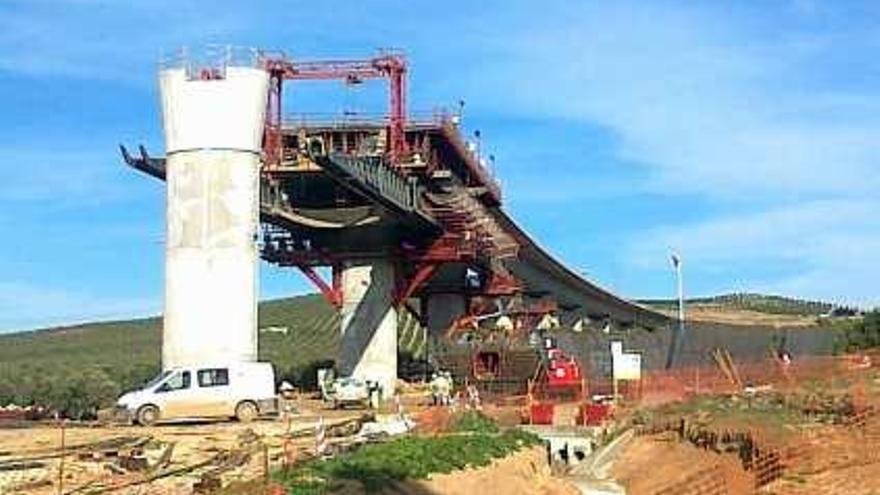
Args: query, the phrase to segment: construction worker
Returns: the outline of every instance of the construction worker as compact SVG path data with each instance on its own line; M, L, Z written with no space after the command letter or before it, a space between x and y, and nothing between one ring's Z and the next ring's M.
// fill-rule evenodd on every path
M449 400L451 388L451 379L448 373L442 371L432 375L431 388L434 405L449 405Z
M481 410L481 402L478 389L475 384L471 383L467 387L468 404L467 407L468 409Z
M452 388L448 372L441 371L438 376L438 401L440 405L449 406Z
M379 406L381 402L381 396L382 392L381 385L376 381L367 380L366 382L368 391L368 401L370 409L378 410Z
M778 354L778 359L781 365L782 373L786 380L792 380L791 372L792 362L792 357L790 353L786 350L780 350Z
M445 402L447 406L451 405L452 400L452 396L454 392L455 388L453 378L450 371L444 371L445 387L444 395L445 399Z
M440 381L439 376L436 372L432 374L430 383L430 387L432 399L432 405L437 406L440 401Z

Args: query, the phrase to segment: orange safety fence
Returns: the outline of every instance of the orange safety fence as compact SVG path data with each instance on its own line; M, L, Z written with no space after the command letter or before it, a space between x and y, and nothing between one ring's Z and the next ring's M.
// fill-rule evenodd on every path
M692 396L734 393L749 388L759 390L763 388L786 389L801 386L812 381L823 382L838 380L850 380L858 376L860 371L880 364L880 356L867 354L801 357L788 363L775 359L738 363L734 361L735 375L725 372L719 365L706 365L646 372L638 382L622 382L618 384L618 392L621 397L629 401L646 405L654 405L681 400ZM592 378L590 382L590 393L607 393L611 388L610 381Z
M832 495L851 493L852 481L841 477L831 478L827 473L845 469L880 464L880 395L873 385L878 371L872 364L880 362L874 357L847 356L800 359L786 374L763 363L749 363L738 368L744 382L754 379L754 387L767 385L782 390L786 397L822 399L815 404L809 400L798 403L805 413L820 412L824 406L835 413L815 423L798 428L787 428L784 435L753 426L745 426L741 429L712 429L698 419L686 417L668 418L636 428L638 435L674 434L679 440L718 454L735 452L752 484L751 493L815 493L802 491L804 476L820 476L823 492ZM716 382L711 369L701 368L653 374L640 391L644 394L668 394L672 389L684 393L696 393L696 376L687 374L699 372L702 381L699 393L713 393L731 390L731 383ZM729 484L724 485L724 471L705 468L668 487L664 487L653 494L690 493L733 494ZM785 388L805 385L812 380L817 380L815 386L797 390Z
M728 354L725 360L712 364L646 372L639 381L619 381L616 385L608 377L586 376L580 394L549 394L550 389L529 381L526 387L525 394L521 396L521 385L517 383L498 383L487 389L486 402L511 404L514 398L516 404L523 405L526 416L534 412L546 415L541 407L569 403L590 404L592 398L617 396L627 406L655 406L684 400L695 396L744 393L748 396L770 390L784 392L811 384L822 389L848 387L847 406L854 413L867 408L864 386L864 372L880 366L880 352L834 356L805 356L786 361L770 357L760 361L738 362ZM541 410L531 411L536 404Z

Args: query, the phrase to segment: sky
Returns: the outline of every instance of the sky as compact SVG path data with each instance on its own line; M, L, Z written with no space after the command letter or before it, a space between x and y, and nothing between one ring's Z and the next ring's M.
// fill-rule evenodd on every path
M707 295L736 291L765 292L865 306L880 305L880 56L880 4L871 1L679 2L523 1L233 1L0 0L0 237L0 332L64 323L157 314L161 311L163 283L164 185L123 166L116 146L144 144L157 155L163 152L156 83L158 57L182 46L201 47L215 43L283 50L294 58L360 58L384 48L404 49L411 66L408 99L412 111L455 106L463 99L466 132L481 131L483 150L496 156L495 172L503 185L505 208L552 253L603 286L629 298L672 297L676 287L668 255L675 250L682 257L686 294ZM385 89L380 82L353 91L335 83L301 83L285 93L285 112L379 111ZM299 273L261 265L261 297L281 297L314 290Z

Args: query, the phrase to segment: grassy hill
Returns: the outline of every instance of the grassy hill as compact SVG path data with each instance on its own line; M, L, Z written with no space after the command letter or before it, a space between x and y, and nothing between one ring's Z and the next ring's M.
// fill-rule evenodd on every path
M720 309L750 311L769 314L814 317L826 313L836 305L826 302L805 300L781 296L750 293L734 293L715 296L692 298L686 299L686 305L707 306L712 306ZM640 303L660 309L677 309L677 299L648 299L639 301Z
M22 405L37 403L58 409L71 416L88 415L97 407L109 404L123 391L134 388L155 375L159 368L161 339L159 317L134 320L95 323L0 335L0 405L12 402ZM314 379L314 368L335 358L339 344L339 315L319 294L262 302L259 310L260 358L274 363L279 378L307 387ZM826 312L832 305L827 303L753 294L733 294L688 300L689 319L702 316L714 321L736 323L768 317L794 319L814 324L816 315ZM420 357L425 350L424 331L408 311L400 314L399 343L402 354ZM844 343L846 347L876 345L874 327L866 330L853 324L851 335ZM674 311L675 302L670 300L641 301L663 311ZM269 327L285 328L287 333L266 331ZM724 321L725 316L737 321Z
M0 405L12 402L19 404L41 403L66 410L74 416L110 402L122 391L139 385L154 375L159 369L161 338L161 321L158 317L134 320L93 323L0 335ZM313 379L312 371L316 364L334 359L339 345L339 317L336 311L318 294L262 302L259 308L259 325L262 330L268 327L287 327L287 333L261 332L259 342L260 359L272 361L280 377L300 384ZM407 311L400 315L399 342L403 353L419 356L424 350L424 333L417 321Z

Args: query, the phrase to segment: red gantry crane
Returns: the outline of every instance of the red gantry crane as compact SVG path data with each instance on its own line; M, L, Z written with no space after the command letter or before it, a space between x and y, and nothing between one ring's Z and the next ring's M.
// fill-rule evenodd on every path
M264 144L266 155L266 163L272 166L277 165L280 159L282 115L282 84L284 80L341 80L349 84L358 84L367 79L387 79L389 83L389 161L393 166L397 166L407 151L404 132L406 122L405 79L407 68L406 60L403 55L396 53L388 53L370 59L358 60L294 61L285 56L267 57L264 62L270 74L270 89L266 117L266 127Z

